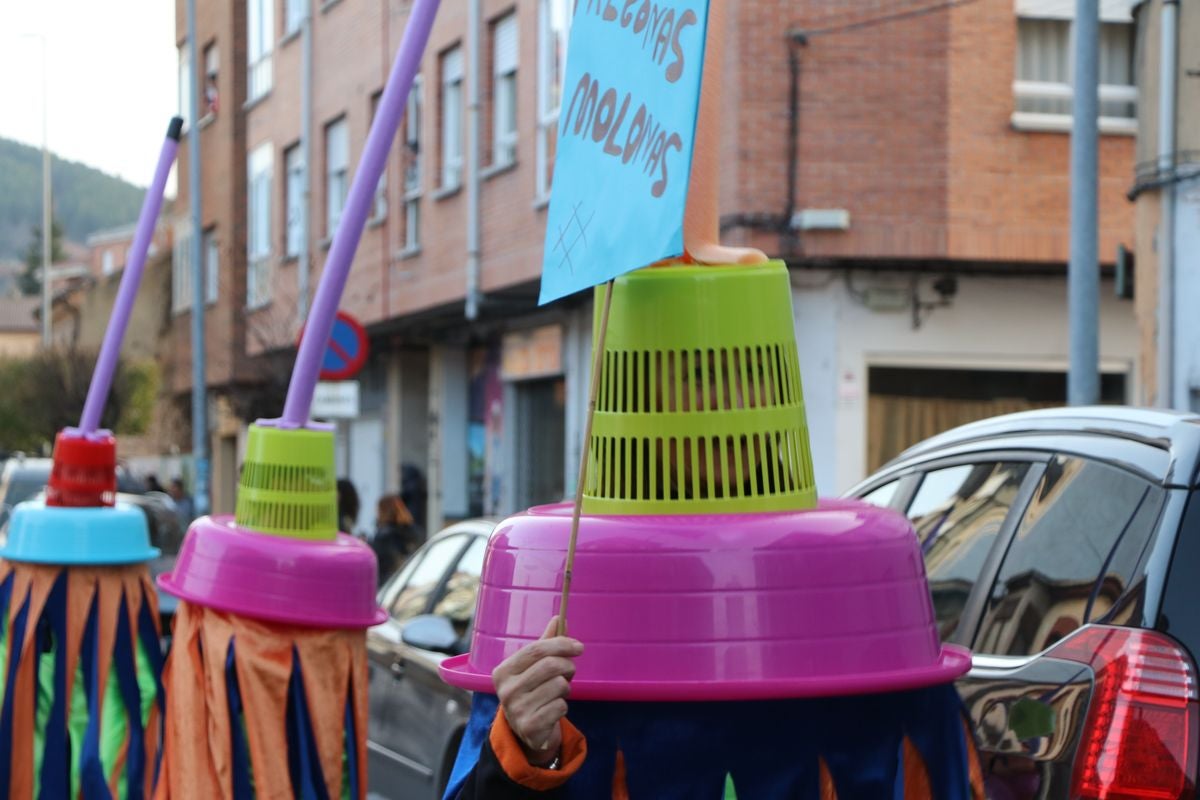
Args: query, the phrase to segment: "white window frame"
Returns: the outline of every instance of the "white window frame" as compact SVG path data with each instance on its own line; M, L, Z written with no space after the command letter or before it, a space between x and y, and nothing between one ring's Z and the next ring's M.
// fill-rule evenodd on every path
M388 210L387 178L388 176L389 162L385 161L383 169L376 187L373 200L371 222L381 222L386 218ZM371 98L371 120L373 126L382 95L382 91Z
M308 4L311 0L285 0L285 26L284 35L286 36L300 31L308 11Z
M331 240L334 235L344 210L349 188L349 132L347 119L344 115L325 125L325 167L326 189L325 193L326 225L325 237Z
M456 45L443 53L440 60L440 134L441 152L440 189L451 190L459 188L463 182L464 159L464 107L464 57L462 45Z
M178 116L190 125L191 105L191 94L196 91L195 82L192 78L191 47L189 41L184 41L178 48Z
M515 163L518 143L518 117L517 113L518 89L519 33L517 17L515 10L498 19L492 27L493 80L492 127L492 165L497 168Z
M423 89L423 80L421 76L416 76L407 103L403 130L404 164L404 188L405 238L403 253L414 253L420 250L420 226L423 165L422 130L424 106Z
M538 8L537 99L538 128L536 141L535 198L538 204L546 204L550 197L552 170L550 151L557 132L565 74L567 50L574 3L570 0L539 0ZM553 23L560 16L562 23L561 28L556 30ZM560 51L562 59L555 59Z
M303 155L300 145L296 144L284 151L285 189L285 207L284 255L288 258L298 257L303 249L304 238L306 235L304 213L306 170L303 161Z
M191 308L193 282L192 273L191 223L189 218L184 217L176 220L174 224L172 264L171 305L173 314L187 313Z
M260 145L250 152L248 159L247 206L247 289L246 306L250 309L260 308L270 303L272 262L271 253L271 207L273 163L273 146L268 142Z
M111 249L106 248L102 254L102 275L107 276L111 275L116 271L115 266L115 260Z
M1068 74L1073 66L1074 0L1015 0L1015 9L1018 20L1050 20L1067 23L1068 28ZM1099 88L1099 102L1114 102L1134 104L1134 113L1127 117L1100 116L1098 122L1100 133L1136 136L1137 130L1136 106L1139 97L1136 85L1102 84ZM1070 102L1073 98L1072 78L1069 73L1066 82L1013 79L1014 103L1019 105L1021 100L1056 100ZM1025 131L1071 132L1074 116L1070 113L1049 113L1014 109L1011 118L1012 128ZM1101 24L1119 24L1133 26L1131 11L1135 0L1099 0Z
M212 305L217 302L219 290L219 267L220 263L219 244L215 226L209 228L203 232L202 243L202 252L204 260L205 304Z
M274 15L275 0L247 0L247 66L248 70L247 101L252 102L264 96L271 90L273 83Z

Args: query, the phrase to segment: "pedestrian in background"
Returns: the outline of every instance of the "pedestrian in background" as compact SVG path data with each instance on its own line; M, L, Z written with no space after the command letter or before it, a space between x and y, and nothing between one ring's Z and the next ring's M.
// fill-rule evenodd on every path
M421 470L415 465L410 463L405 463L400 466L400 487L399 496L411 513L415 525L420 531L424 531L427 523L426 516L427 487L425 477Z
M357 492L353 484L350 480L344 478L337 481L338 527L340 532L350 535L355 535L355 529L360 509L360 500Z
M380 585L405 563L421 545L421 537L411 513L399 495L388 495L381 498L377 505L376 528L372 544L377 557Z
M168 492L174 504L176 514L181 526L185 529L189 526L194 517L194 502L191 495L187 493L182 477L176 476L171 479Z

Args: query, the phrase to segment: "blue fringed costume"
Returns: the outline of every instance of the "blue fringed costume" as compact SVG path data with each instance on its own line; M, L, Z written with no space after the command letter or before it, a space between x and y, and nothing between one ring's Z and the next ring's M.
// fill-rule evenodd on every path
M624 703L576 702L571 705L570 720L586 738L587 757L575 773L563 775L561 787L538 791L507 776L488 739L499 704L493 695L476 694L468 728L444 800L556 797L566 800L613 800L619 798L666 800L721 800L730 778L740 800L777 799L814 800L912 800L924 796L939 800L967 800L982 797L972 747L963 728L959 698L951 685L925 689L859 697L712 703Z

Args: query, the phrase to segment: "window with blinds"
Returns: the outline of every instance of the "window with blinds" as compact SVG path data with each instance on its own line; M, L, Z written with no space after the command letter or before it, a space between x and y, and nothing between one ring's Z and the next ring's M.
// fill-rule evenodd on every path
M518 53L518 29L516 13L509 13L495 22L492 27L493 73L493 106L492 111L493 133L493 145L492 166L503 166L515 162L518 133L517 128L517 75Z
M327 125L325 130L326 160L326 236L332 239L342 214L348 189L349 146L347 120L343 117Z
M248 75L247 98L251 102L269 93L273 83L273 68L272 59L275 33L273 0L247 0L247 61Z
M271 143L263 143L250 152L248 162L247 213L248 217L247 236L247 307L252 309L264 306L270 301L271 293L271 204L273 161L273 152Z
M440 104L441 184L442 189L453 189L461 185L463 169L463 87L464 69L462 47L456 46L443 53L440 66L441 78Z
M1017 0L1018 45L1014 89L1015 105L1012 124L1019 129L1069 131L1071 126L1073 85L1072 66L1074 0ZM1099 51L1100 89L1100 128L1104 133L1136 133L1137 91L1133 75L1134 35L1129 0L1101 0L1101 17Z
M423 78L418 75L415 79L407 103L403 129L404 145L403 159L404 183L404 253L416 253L420 246L420 228L422 181L422 149L421 145L423 116Z
M192 250L191 243L192 227L189 217L178 218L174 224L171 292L173 313L188 312L192 303Z
M548 201L552 182L554 161L557 142L557 124L559 117L573 4L567 0L539 0L537 70L538 91L537 102L538 123L536 149L536 196L540 202Z
M285 257L299 257L305 238L304 194L306 174L300 147L297 143L284 152L285 186Z

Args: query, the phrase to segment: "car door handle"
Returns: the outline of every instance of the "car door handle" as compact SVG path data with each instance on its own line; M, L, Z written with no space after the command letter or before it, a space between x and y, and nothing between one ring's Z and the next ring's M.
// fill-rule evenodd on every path
M400 679L404 677L407 669L407 663L403 660L395 660L390 665L390 671L394 679Z

